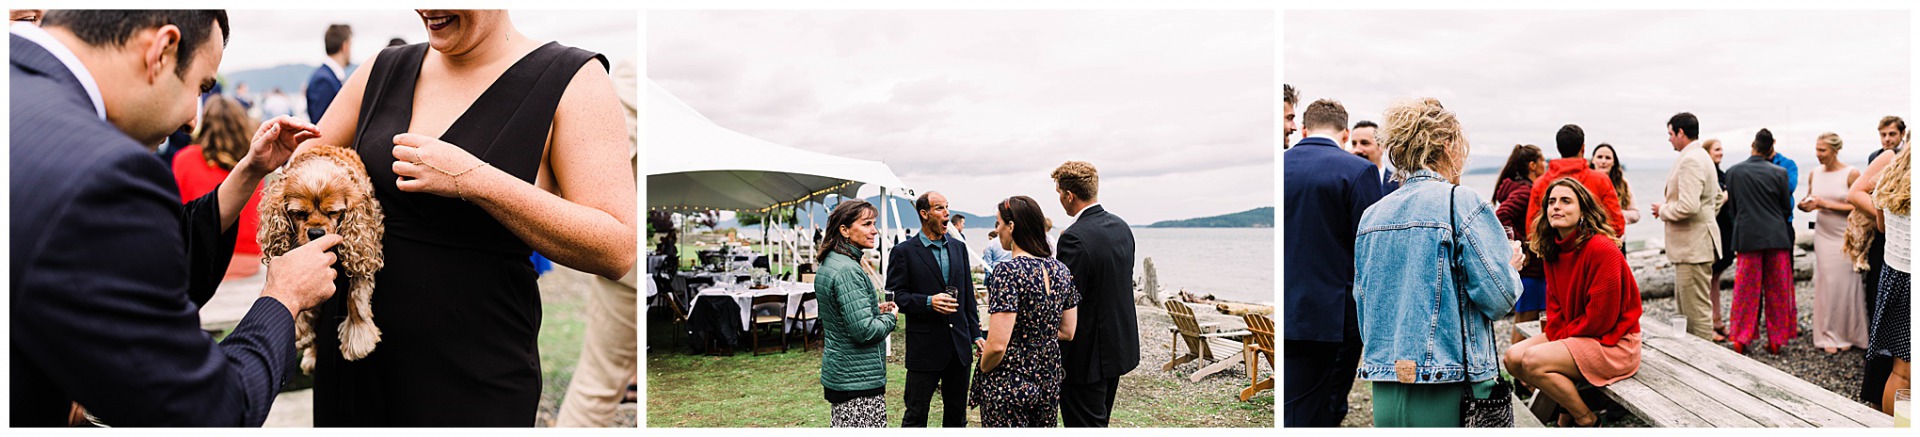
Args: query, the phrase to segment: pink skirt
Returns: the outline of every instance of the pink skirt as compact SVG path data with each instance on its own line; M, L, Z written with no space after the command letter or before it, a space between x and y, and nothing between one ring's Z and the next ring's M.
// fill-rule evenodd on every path
M1625 336L1614 346L1607 346L1599 342L1597 338L1583 337L1572 337L1560 340L1572 355L1579 370L1592 386L1605 386L1634 375L1639 368L1641 352L1641 333L1635 332Z

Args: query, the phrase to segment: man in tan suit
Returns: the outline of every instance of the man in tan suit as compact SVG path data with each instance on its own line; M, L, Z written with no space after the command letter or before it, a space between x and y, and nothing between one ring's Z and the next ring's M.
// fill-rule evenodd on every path
M1710 284L1711 265L1720 254L1720 234L1715 217L1724 197L1719 185L1717 172L1710 156L1700 144L1698 120L1693 114L1683 112L1673 116L1667 124L1670 144L1682 154L1668 175L1665 190L1665 203L1656 203L1651 206L1652 215L1665 222L1666 251L1675 268L1675 294L1680 312L1687 318L1687 333L1709 340L1713 334L1709 312L1716 303L1708 301L1708 288L1718 284Z

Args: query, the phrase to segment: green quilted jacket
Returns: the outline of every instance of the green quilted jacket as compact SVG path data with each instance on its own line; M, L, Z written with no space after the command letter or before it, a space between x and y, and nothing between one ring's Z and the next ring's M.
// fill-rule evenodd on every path
M825 344L819 379L825 388L840 391L857 391L885 387L886 373L883 341L895 327L896 316L878 311L879 298L871 279L854 259L836 251L828 255L814 281L819 317L824 324Z

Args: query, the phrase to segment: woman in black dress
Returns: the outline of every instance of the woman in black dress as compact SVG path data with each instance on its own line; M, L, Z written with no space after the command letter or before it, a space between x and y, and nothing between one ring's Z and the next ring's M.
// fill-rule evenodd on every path
M428 43L389 48L366 62L351 76L319 125L325 139L349 138L366 165L377 198L386 211L385 266L377 275L371 310L382 335L373 353L350 362L339 355L337 321L344 319L344 294L337 294L322 309L317 335L320 357L315 370L315 424L321 426L533 426L542 383L536 339L542 313L536 274L528 258L534 249L557 263L612 279L625 275L635 258L635 191L624 120L603 56L553 43L541 43L516 32L506 11L419 11L430 33Z
M999 243L1012 253L1012 258L996 266L989 281L989 328L972 389L971 402L981 406L981 419L984 427L1053 427L1058 425L1059 396L1064 376L1060 340L1072 340L1076 328L1077 310L1081 297L1065 264L1053 257L1044 233L1045 219L1037 202L1027 196L1016 196L999 203L995 230L1006 237Z

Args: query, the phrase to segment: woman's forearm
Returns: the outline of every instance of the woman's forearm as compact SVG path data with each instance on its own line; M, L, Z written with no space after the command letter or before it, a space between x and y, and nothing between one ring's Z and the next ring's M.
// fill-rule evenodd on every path
M478 205L545 257L566 266L609 278L621 278L635 265L636 231L634 225L622 222L607 212L572 202L490 166L477 169L456 179L466 199Z
M262 178L258 175L246 174L242 166L236 166L217 188L218 204L222 232L232 229L245 208L255 189L259 185ZM247 235L238 237L251 239L255 236Z

